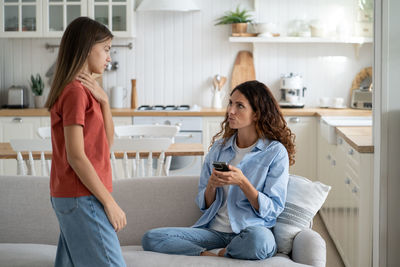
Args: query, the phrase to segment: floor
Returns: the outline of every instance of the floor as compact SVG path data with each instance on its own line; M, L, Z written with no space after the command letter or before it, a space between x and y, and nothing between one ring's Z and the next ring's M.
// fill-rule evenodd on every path
M313 222L313 226L312 228L322 236L326 243L327 249L327 262L326 267L344 267L344 264L332 240L330 237L328 232L319 214L319 212L314 218Z

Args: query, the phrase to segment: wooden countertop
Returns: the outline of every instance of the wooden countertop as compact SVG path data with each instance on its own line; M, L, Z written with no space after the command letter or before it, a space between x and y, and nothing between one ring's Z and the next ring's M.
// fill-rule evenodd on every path
M336 127L336 131L338 135L342 137L348 143L357 151L360 153L374 153L374 150L372 134L372 127L370 126L361 127L357 126L359 127Z
M113 116L183 116L200 116L204 117L211 116L225 116L225 109L202 108L200 111L139 111L132 109L127 108L125 109L111 109ZM313 108L303 108L299 109L282 109L283 115L286 116L372 116L372 111L368 110L346 109ZM0 109L0 117L3 116L49 116L49 112L43 108L41 109Z

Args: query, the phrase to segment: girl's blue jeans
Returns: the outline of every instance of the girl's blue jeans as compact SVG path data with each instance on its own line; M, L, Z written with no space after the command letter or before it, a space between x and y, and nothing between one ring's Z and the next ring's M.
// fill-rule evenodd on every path
M172 254L195 256L199 256L203 251L226 247L226 252L224 256L239 259L258 260L272 257L276 252L276 245L274 237L270 229L259 226L252 226L245 229L238 234L232 233L225 233L206 228L197 228L177 227L159 228L150 230L146 232L142 239L142 245L144 250Z
M119 241L115 231L108 219L106 215L102 204L93 196L82 196L84 197L66 198L51 197L51 201L60 225L60 234L55 263L55 267L97 267L126 266L122 254Z

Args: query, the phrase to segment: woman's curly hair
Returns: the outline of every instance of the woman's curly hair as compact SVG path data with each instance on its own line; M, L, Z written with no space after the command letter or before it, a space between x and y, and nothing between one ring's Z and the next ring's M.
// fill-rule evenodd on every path
M262 83L255 80L245 82L239 85L232 90L230 97L236 90L246 97L256 115L257 121L256 119L255 127L259 138L266 138L278 141L284 145L288 153L289 159L289 164L292 165L295 163L295 136L288 127L277 102L268 87ZM212 138L211 147L217 139L221 137L224 139L223 143L224 143L237 132L237 129L230 129L228 121L228 112L226 112L224 121L221 124L221 130Z

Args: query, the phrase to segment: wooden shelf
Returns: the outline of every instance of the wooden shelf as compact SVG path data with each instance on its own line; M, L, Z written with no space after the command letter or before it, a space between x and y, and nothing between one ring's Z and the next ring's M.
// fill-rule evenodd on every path
M246 43L334 43L353 44L357 44L361 45L367 43L372 43L374 38L358 37L352 37L344 39L334 38L307 37L288 37L283 37L229 37L229 42Z

